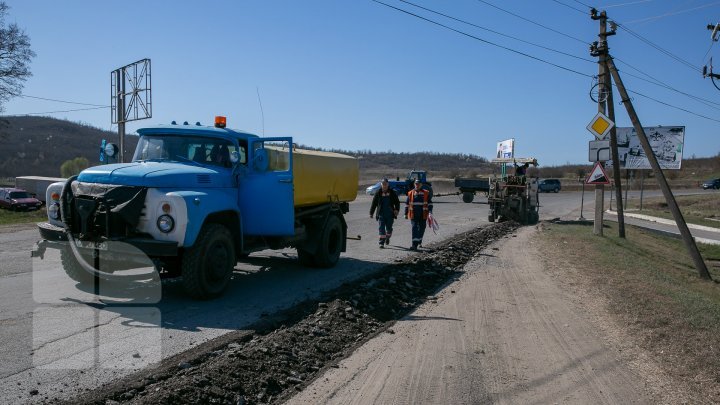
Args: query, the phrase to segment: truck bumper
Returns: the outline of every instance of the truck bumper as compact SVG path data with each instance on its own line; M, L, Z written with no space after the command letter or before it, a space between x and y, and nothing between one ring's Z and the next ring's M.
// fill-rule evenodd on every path
M178 255L179 248L177 242L162 241L146 238L126 238L121 240L116 240L112 249L114 253L126 253L130 254L135 253L129 248L125 244L130 245L139 250L149 257L174 257ZM64 228L46 222L37 224L40 234L45 243L41 245L47 247L60 248L63 244L68 242L68 238ZM33 251L33 256L41 256L41 254L37 254Z

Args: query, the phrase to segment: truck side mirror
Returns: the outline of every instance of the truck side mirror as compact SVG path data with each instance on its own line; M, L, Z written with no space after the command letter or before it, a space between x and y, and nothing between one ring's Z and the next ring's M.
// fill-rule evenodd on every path
M240 160L240 156L238 151L232 151L230 155L230 160L233 165L238 163Z

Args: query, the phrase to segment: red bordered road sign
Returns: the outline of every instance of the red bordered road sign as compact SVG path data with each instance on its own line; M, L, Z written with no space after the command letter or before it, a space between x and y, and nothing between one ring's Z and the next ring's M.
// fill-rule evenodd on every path
M586 184L610 184L609 178L601 162L596 162L590 174L586 180Z

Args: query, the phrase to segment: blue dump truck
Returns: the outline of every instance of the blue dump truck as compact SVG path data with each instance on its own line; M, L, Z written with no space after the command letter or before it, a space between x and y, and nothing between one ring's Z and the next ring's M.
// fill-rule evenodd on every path
M194 298L207 299L219 296L227 286L237 261L256 250L295 247L301 264L318 267L332 267L338 262L340 253L346 250L347 226L344 216L357 193L358 161L346 155L296 149L290 137L262 138L249 133L226 129L224 117L217 117L215 127L171 124L144 128L137 131L140 137L132 162L91 167L64 182L54 183L46 190L48 221L37 225L42 238L33 254L41 258L48 247L59 248L64 270L74 281L91 284L96 278L110 279L120 277L139 255L139 262L150 262L160 277L181 277L186 292Z

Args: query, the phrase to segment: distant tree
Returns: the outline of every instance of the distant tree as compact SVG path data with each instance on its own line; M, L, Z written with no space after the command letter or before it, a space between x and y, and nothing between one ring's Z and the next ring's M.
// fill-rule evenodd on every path
M89 167L89 162L87 158L81 157L76 158L63 162L60 168L61 176L67 178L79 174L83 170Z
M4 111L3 104L13 97L21 94L24 82L32 75L29 68L29 64L35 54L30 47L30 39L20 27L16 23L7 24L6 19L9 8L5 1L0 1L0 114Z

